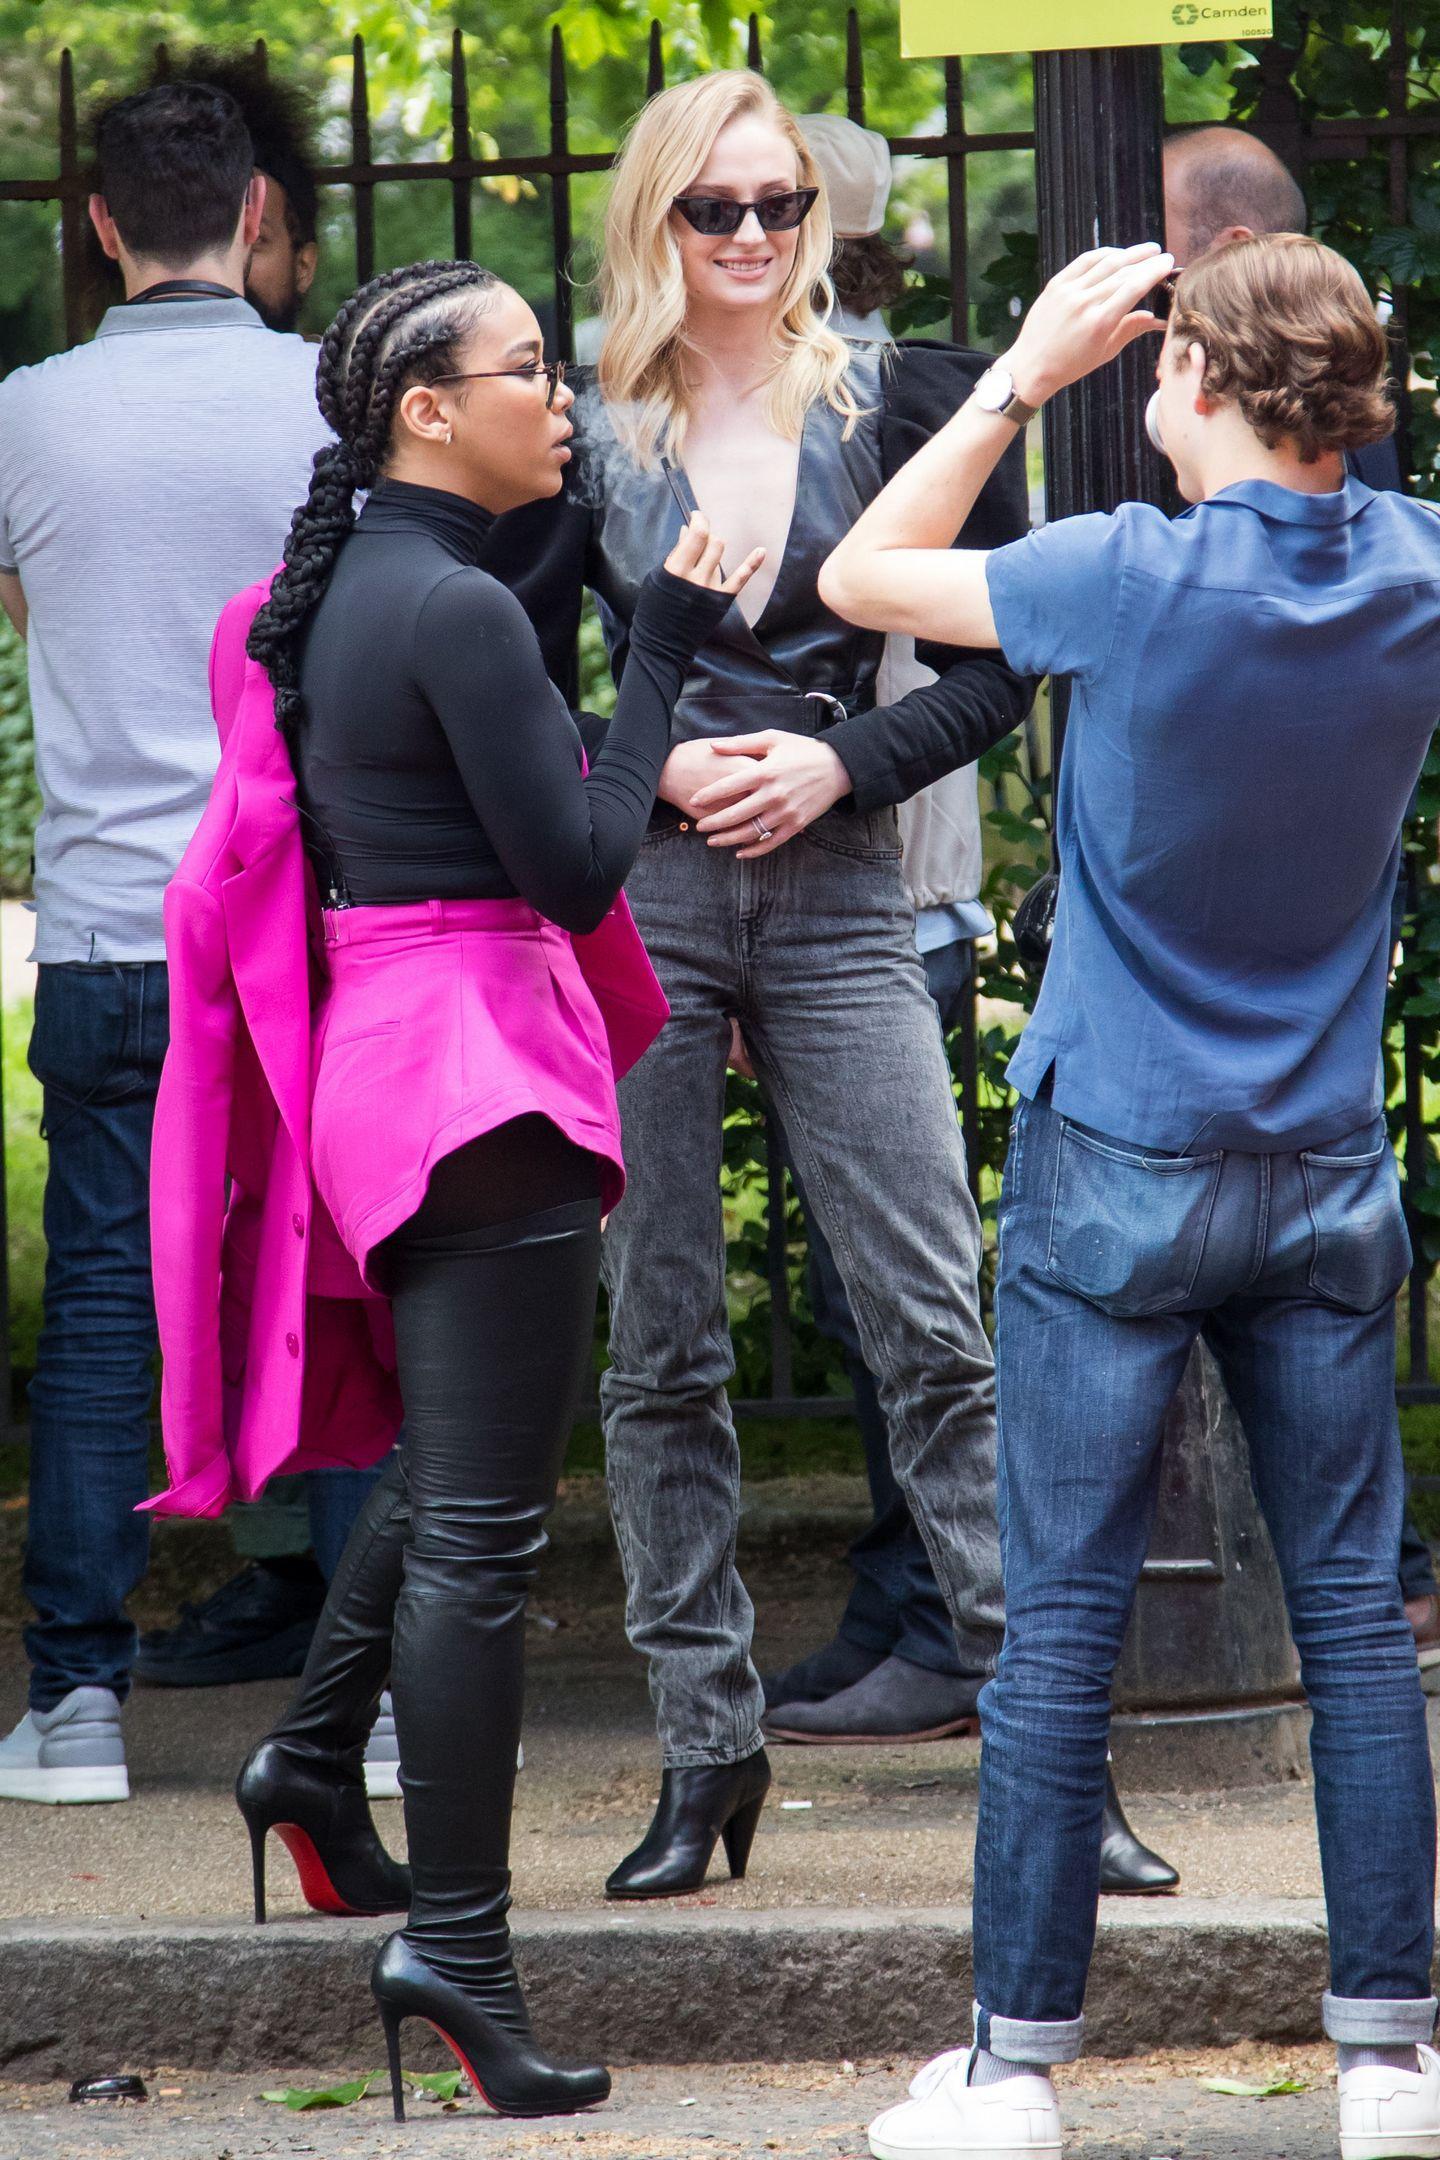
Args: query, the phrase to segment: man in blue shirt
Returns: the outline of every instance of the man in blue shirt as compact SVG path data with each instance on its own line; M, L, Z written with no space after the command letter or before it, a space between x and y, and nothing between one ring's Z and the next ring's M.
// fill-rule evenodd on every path
M1358 275L1315 241L1286 235L1237 241L1191 265L1175 286L1152 416L1191 511L1173 523L1148 505L1058 522L986 557L944 552L1007 438L1049 396L1162 324L1142 303L1173 263L1153 245L1082 256L1045 289L1008 356L873 504L821 574L826 603L863 624L1002 650L1018 670L1070 674L1074 687L1057 811L1063 876L1050 966L1009 1075L1020 1092L1001 1209L996 1341L1007 1634L998 1674L981 1698L984 1746L975 1887L976 2045L939 2058L869 2133L877 2160L939 2160L984 2149L1055 2156L1062 2147L1049 2066L1078 2054L1094 1922L1111 1682L1154 1516L1163 1416L1197 1336L1214 1350L1245 1429L1313 1710L1312 1757L1332 1948L1324 2027L1340 2048L1340 2144L1346 2160L1440 2152L1440 2057L1431 2050L1435 1816L1422 1693L1394 1566L1404 1480L1393 1403L1394 1300L1411 1258L1382 1111L1380 1043L1401 822L1440 711L1440 516L1345 475L1345 453L1386 433L1385 343Z

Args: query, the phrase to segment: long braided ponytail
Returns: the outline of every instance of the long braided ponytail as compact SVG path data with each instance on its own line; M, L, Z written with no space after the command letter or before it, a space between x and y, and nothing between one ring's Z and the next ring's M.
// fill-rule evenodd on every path
M397 400L412 383L437 380L459 366L458 349L499 280L473 262L426 261L387 272L364 285L340 309L322 341L316 379L316 402L338 440L315 455L308 497L294 513L279 572L250 629L246 650L266 669L274 686L277 723L290 739L303 709L298 685L300 632L326 590L341 543L355 524L354 494L373 486L384 467Z

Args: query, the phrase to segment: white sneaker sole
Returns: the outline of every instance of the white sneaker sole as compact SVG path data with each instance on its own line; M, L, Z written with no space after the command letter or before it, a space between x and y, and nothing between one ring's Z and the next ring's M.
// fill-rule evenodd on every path
M1406 2134L1398 2132L1341 2134L1339 2142L1342 2160L1440 2160L1440 2130Z
M366 1762L364 1768L366 1793L369 1799L401 1799L402 1793L399 1778L399 1764L395 1761Z
M21 1769L0 1767L0 1799L15 1799L44 1804L72 1804L126 1801L130 1796L127 1767L123 1764L107 1766Z
M991 2144L901 2145L871 2131L867 2134L869 2150L874 2160L1061 2160L1062 2148L1059 2140L998 2146ZM1347 2155L1345 2160L1356 2160L1356 2156Z

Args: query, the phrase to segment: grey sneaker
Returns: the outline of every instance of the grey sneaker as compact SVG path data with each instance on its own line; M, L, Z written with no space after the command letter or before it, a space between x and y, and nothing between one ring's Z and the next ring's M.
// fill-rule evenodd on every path
M367 1796L372 1799L401 1797L399 1748L391 1693L387 1690L381 1694L377 1715L365 1750L364 1771Z
M0 1797L52 1804L127 1800L130 1796L118 1698L110 1689L86 1685L72 1690L49 1712L28 1711L11 1733L0 1741Z

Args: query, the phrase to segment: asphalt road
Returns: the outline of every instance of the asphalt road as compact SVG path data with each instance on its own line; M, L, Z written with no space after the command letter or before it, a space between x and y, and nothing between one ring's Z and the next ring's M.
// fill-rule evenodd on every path
M617 2074L615 2094L605 2108L565 2122L501 2123L469 2101L448 2113L435 2103L412 2102L407 2126L394 2126L385 2090L343 2109L295 2114L258 2098L264 2079L156 2072L148 2104L70 2106L61 2087L0 2086L0 2153L4 2160L291 2160L387 2160L402 2154L422 2160L864 2160L864 2122L902 2095L909 2064L868 2063L857 2066L775 2065L626 2070ZM1328 2160L1336 2153L1334 2094L1327 2050L1158 2058L1085 2066L1065 2089L1066 2160ZM1221 2097L1202 2090L1200 2076L1231 2075L1259 2084L1283 2073L1305 2080L1303 2093L1266 2100Z

